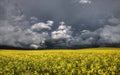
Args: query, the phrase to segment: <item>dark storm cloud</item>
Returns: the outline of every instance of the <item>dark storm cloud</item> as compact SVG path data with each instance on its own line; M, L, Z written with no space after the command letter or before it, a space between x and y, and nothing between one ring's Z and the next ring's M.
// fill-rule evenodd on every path
M44 41L49 37L48 32L49 28L50 30L53 23L53 21L47 21L47 23L41 22L31 25L30 22L30 21L27 20L25 15L21 13L23 12L22 11L18 9L19 8L15 6L14 3L8 1L4 1L2 2L6 4L4 6L3 4L1 8L5 9L5 13L6 11L4 18L5 16L5 19L0 20L0 45L5 45L17 47L28 48L42 48L46 47L44 45ZM37 18L31 17L31 22L36 20L37 20ZM38 34L37 30L41 30L42 32L39 32ZM0 13L3 14L4 14L4 13ZM43 29L44 31L42 31Z
M17 1L17 2L20 7L24 12L24 13L30 17L31 16L35 16L41 20L41 21L45 21L49 19L56 21L58 23L59 21L63 21L63 20L69 25L74 25L72 26L77 27L78 24L85 24L87 27L85 28L90 27L91 29L95 29L104 25L106 22L102 25L101 24L101 20L105 20L110 17L112 16L119 17L120 10L118 10L120 7L119 2L120 4L120 1L118 0L21 0ZM84 3L86 2L88 1L88 3ZM82 30L82 27L81 28Z
M119 15L120 9L119 11L120 5L119 6L120 1L118 0L68 0L18 0L20 1L14 0L0 0L0 45L5 45L25 48L36 48L34 49L41 48L50 48L49 45L53 48L71 48L75 46L82 47L94 46L96 45L101 46L105 46L108 44L118 44L119 47L120 41L120 29L119 31L120 23L120 13Z

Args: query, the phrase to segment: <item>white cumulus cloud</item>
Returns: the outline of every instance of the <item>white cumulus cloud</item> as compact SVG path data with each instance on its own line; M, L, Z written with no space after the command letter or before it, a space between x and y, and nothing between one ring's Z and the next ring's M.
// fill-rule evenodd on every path
M55 32L54 30L51 34L52 36L52 39L67 39L71 37L71 30L70 32L71 27L70 26L66 26L63 21L62 23L61 21L61 24Z
M52 26L54 22L52 21L47 21L47 23L41 22L37 23L33 25L32 25L31 29L34 30L41 31L42 29L46 29L51 30L51 26Z
M80 0L79 3L84 4L91 3L91 0Z

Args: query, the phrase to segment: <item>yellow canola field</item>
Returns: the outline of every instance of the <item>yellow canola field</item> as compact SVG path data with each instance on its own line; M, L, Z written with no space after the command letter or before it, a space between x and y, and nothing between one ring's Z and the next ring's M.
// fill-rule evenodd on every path
M72 50L0 50L0 75L120 75L120 48L92 48L88 49Z

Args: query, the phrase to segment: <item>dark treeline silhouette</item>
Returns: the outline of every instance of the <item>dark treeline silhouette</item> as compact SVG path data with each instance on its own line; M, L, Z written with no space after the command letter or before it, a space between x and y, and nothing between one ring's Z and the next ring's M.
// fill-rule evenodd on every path
M105 47L111 47L120 48L120 44L107 44L97 45L99 44L91 45L80 45L82 46L78 45L75 45L70 47L64 46L57 46L53 44L49 43L45 44L48 46L45 48L40 48L36 49L37 50L49 50L47 49L51 50L56 49L56 50L63 49L74 49L74 50L88 48L92 48ZM0 49L14 50L34 50L36 50L35 49L27 47L25 48L21 47L17 47L4 45L0 45Z

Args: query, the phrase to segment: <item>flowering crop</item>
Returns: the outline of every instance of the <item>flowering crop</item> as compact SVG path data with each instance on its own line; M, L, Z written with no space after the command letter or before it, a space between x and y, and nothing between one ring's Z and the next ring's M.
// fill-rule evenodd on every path
M0 53L0 75L120 75L120 49L118 48L114 49L110 48L109 49L104 48L100 48L98 49L93 49L75 50L54 50L36 51L28 51L6 50L1 50Z

